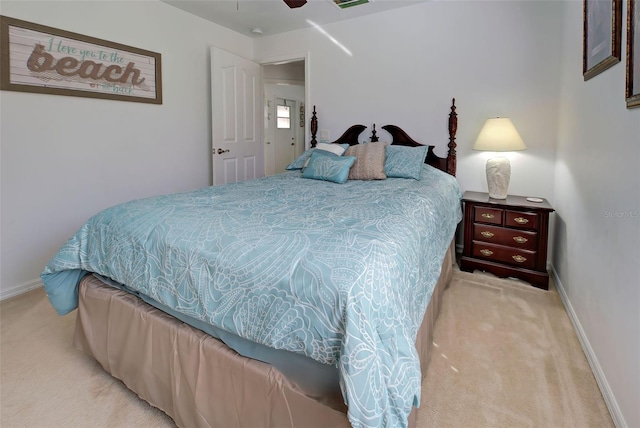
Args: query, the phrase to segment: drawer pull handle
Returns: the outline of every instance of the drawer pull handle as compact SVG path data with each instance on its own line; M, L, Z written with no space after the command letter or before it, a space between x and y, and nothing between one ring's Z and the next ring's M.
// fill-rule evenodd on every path
M514 221L518 223L519 224L525 224L529 222L529 220L525 218L521 217L516 217L518 218L514 218Z
M517 237L513 237L513 240L518 243L521 244L525 243L529 240L528 239L521 236L515 236Z
M493 255L493 251L491 251L487 249L482 249L481 248L480 253L485 256L489 256Z
M487 231L482 231L481 234L483 237L490 238L494 236L494 233Z
M494 215L492 214L487 213L483 213L482 216L484 218L490 219L494 218Z
M524 257L520 255L515 255L511 257L517 262L520 263L526 262L524 261L528 260Z

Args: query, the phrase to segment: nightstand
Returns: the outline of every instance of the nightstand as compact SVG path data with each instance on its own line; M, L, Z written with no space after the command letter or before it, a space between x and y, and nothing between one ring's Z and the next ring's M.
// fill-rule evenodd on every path
M461 270L471 272L476 269L483 270L500 277L514 277L526 281L539 288L548 289L549 274L546 270L549 214L555 210L544 198L541 202L531 202L520 196L508 196L504 200L490 199L487 193L466 191L463 196L464 210L464 247L460 265Z

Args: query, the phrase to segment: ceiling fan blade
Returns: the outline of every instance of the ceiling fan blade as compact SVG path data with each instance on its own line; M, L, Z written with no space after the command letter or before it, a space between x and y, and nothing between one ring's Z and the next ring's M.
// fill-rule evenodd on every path
M297 8L302 6L306 4L307 2L307 0L282 0L291 8Z

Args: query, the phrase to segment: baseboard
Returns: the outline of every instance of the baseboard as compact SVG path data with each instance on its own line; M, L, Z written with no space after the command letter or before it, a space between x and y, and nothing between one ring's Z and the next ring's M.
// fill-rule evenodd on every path
M5 290L0 290L0 301L19 295L38 288L43 286L42 281L39 279L23 283Z
M590 366L613 421L616 428L628 428L628 426L600 365L593 349L586 335L570 302L559 277L553 265L549 265L549 270L563 304L576 332L578 338L584 353Z

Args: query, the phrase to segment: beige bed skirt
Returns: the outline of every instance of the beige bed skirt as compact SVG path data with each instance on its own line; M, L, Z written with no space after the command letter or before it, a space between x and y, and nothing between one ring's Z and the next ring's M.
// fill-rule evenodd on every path
M94 357L106 371L123 382L143 399L167 413L180 427L350 427L341 396L325 397L313 397L308 395L271 365L239 355L220 341L145 303L140 298L104 284L90 274L82 280L79 289L79 305L74 340L75 346ZM420 356L423 379L426 374L432 347L433 326L440 310L443 292L452 278L453 245L446 254L440 277L419 332L416 344ZM415 427L417 412L414 407L409 420L409 427Z

